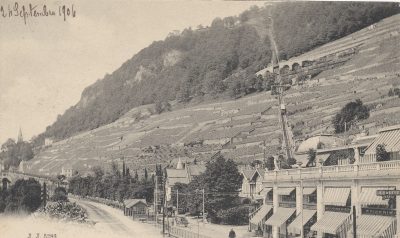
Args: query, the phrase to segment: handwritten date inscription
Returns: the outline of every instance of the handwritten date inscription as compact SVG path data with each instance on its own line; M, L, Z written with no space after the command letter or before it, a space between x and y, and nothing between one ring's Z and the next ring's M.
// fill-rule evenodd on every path
M76 18L76 10L73 4L69 6L65 5L61 5L57 7L50 7L44 4L42 5L25 4L21 4L17 2L13 4L9 4L4 6L0 4L0 18L18 18L23 19L24 23L27 24L28 19L31 18L58 17L62 17L65 22L69 18Z

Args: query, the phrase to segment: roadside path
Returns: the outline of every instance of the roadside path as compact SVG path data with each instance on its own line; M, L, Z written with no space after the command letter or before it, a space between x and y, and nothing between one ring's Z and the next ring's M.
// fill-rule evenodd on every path
M108 230L112 230L113 234L115 234L115 237L123 237L142 238L140 237L157 238L162 237L159 229L152 225L131 220L129 217L124 216L122 211L116 209L105 205L89 201L76 199L70 199L75 202L87 210L89 219L96 223L93 229Z

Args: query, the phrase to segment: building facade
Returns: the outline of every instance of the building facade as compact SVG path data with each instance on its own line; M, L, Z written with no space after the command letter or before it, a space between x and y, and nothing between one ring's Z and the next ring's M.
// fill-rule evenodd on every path
M400 204L400 197L384 199L376 194L378 190L400 190L400 160L356 165L316 167L304 169L296 169L265 172L264 186L266 191L263 206L253 214L250 221L252 230L260 229L272 237L288 236L297 237L302 233L308 237L347 237L352 232L353 210L355 210L357 225L357 234L366 237L393 237L396 231L395 226L399 227L400 213L397 204Z
M185 184L189 184L192 179L197 176L198 176L206 170L206 168L204 164L193 164L183 163L180 158L179 159L175 168L166 168L165 171L165 188L167 201L171 200L172 189L175 184L180 183Z
M400 127L391 127L382 130L369 146L355 145L349 146L343 149L354 148L354 162L342 165L322 166L284 170L266 171L264 175L263 186L263 205L251 214L249 229L263 233L264 237L322 237L326 238L337 237L353 237L353 227L356 227L357 237L400 237L399 229L400 225L400 196L383 196L379 194L389 191L400 190ZM365 159L366 156L374 156L378 144L385 144L391 160L385 161L378 161L369 158ZM329 153L328 149L323 151Z
M63 175L67 178L69 178L73 176L73 168L71 167L62 167L61 170L61 175Z
M261 169L244 169L241 171L242 177L243 175L242 186L241 191L239 195L241 197L255 199L259 198L260 194L260 193L263 189L264 171Z
M124 215L134 217L142 217L147 215L148 211L148 206L145 199L126 199L128 200L124 200Z

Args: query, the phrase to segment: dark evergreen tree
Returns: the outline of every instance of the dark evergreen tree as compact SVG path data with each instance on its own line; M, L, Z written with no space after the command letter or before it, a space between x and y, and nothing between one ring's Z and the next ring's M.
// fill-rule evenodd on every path
M45 182L43 185L43 186L41 198L42 200L42 204L44 208L45 209L46 209L47 201L49 197L49 196L47 192L47 186Z
M336 133L341 133L346 131L358 121L367 119L369 116L369 108L363 104L361 100L357 98L357 100L346 104L340 111L340 112L335 115L332 121Z
M378 144L376 147L376 161L380 162L383 161L389 161L390 159L390 154L387 152L384 144Z
M238 204L238 194L242 184L242 176L237 167L236 163L230 159L226 160L223 156L219 156L209 163L207 164L206 169L202 177L204 184L197 189L204 188L207 193L207 211L209 215L213 222L219 223L220 219L217 214L219 210L225 210L233 207Z
M147 181L148 181L148 175L147 168L144 168L144 180Z
M125 178L126 174L126 167L125 162L123 159L122 172L122 177Z
M135 172L135 176L134 177L135 181L138 181L139 179L139 175L138 177L137 169Z
M310 148L307 153L307 157L308 161L306 165L308 167L312 167L316 166L316 150L315 150L311 148Z

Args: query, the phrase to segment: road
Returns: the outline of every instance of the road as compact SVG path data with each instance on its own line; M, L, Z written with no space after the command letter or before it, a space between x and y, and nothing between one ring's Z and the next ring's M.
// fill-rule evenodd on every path
M89 219L96 223L94 227L96 229L102 230L111 231L115 237L123 237L142 238L140 237L157 238L162 237L160 230L153 225L134 221L128 217L124 216L122 211L102 204L97 203L84 200L74 200L70 200L76 202L87 210Z

